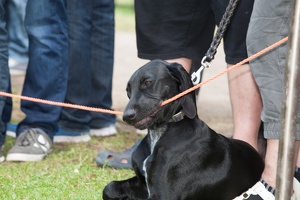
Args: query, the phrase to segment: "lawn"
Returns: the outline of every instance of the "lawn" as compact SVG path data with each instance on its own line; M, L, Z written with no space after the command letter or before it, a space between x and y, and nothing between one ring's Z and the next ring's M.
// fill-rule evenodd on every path
M133 2L135 0L115 0L116 7L115 12L115 16L116 30L127 31L134 31L135 29L135 21L134 17L135 17L134 13Z
M119 151L129 147L137 141L140 137L136 133L128 132L119 132L117 136L104 138L93 137L91 141L87 143L69 144L54 144L53 151L46 159L41 162L5 162L0 164L0 199L62 199L102 199L102 190L107 183L113 180L119 180L133 176L133 170L118 170L107 167L96 167L95 158L98 152L102 149L107 149ZM4 149L4 156L13 144L15 139L8 137Z
M107 183L113 180L119 180L133 176L133 170L118 170L107 167L96 167L95 158L98 152L103 149L108 149L117 151L121 151L131 146L141 137L129 129L121 129L124 124L120 123L121 128L117 136L104 138L93 137L91 141L87 143L71 144L54 144L53 151L46 159L41 162L26 163L24 162L5 162L0 164L0 199L6 200L17 199L69 199L102 199L102 190ZM134 31L134 21L133 0L116 0L116 30L127 31ZM14 100L14 111L12 121L17 122L23 115L18 109L19 100ZM14 138L7 137L3 153L6 155L8 150L11 148L14 142ZM13 88L14 93L18 93L17 89Z

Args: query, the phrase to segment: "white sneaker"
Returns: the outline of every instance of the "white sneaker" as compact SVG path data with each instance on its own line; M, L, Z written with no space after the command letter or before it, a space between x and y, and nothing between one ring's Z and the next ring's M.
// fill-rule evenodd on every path
M294 176L293 187L294 193L291 198L291 200L300 200L300 183Z
M91 140L91 138L87 129L87 131L78 131L80 132L63 129L62 127L59 127L58 131L55 133L53 141L55 142L53 143L72 143L87 142Z
M233 199L234 200L247 200L245 199L252 200L260 200L258 199L265 200L275 200L275 196L270 192L268 191L261 181L258 181L257 183L245 192L239 196Z
M101 136L103 137L108 136L112 136L117 134L117 131L115 125L110 125L110 126L98 129L90 129L89 135L90 134L92 136Z

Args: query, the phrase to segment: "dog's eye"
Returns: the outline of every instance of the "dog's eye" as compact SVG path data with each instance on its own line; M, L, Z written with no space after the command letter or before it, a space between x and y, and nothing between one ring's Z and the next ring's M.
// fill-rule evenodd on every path
M143 88L149 87L152 83L152 81L146 80L145 80L142 85Z

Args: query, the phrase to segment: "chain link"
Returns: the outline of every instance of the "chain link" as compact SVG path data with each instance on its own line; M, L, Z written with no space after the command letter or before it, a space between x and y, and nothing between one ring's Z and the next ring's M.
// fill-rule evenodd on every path
M214 37L210 47L205 55L205 56L203 59L202 64L205 63L209 63L213 60L215 55L217 51L217 49L223 37L224 33L226 30L230 22L230 20L239 1L240 0L230 0L230 1L223 16L219 25L216 33Z

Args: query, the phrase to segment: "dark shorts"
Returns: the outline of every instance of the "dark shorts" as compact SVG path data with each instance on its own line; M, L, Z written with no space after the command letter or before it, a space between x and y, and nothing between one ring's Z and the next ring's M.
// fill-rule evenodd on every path
M138 56L145 59L171 59L183 57L189 58L196 61L201 61L201 60L209 48L213 37L216 24L219 24L228 4L229 0L136 0L135 3ZM237 8L235 11L230 24L224 36L224 48L226 56L226 62L229 64L235 64L243 59L247 58L246 41L246 35L253 6L254 0L240 0Z

